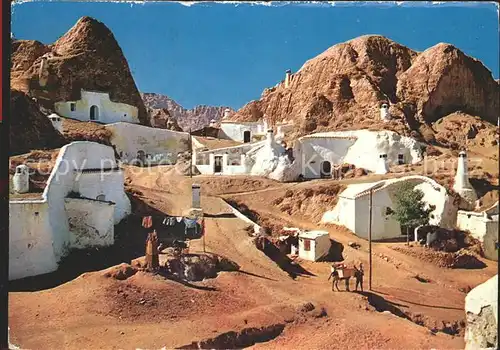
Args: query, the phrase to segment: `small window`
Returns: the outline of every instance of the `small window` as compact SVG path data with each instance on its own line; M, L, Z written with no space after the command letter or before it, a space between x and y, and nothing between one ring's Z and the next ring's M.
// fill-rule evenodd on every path
M390 207L386 207L386 211L385 215L389 216L390 215L394 213L392 209Z
M73 113L76 109L76 103L70 103L70 109Z
M310 251L311 246L310 244L310 240L308 239L304 239L304 251Z
M404 154L398 154L398 163L399 165L404 164Z
M39 215L39 212L34 212L34 215L37 216Z
M18 174L22 174L22 169L21 168L17 168L16 170Z

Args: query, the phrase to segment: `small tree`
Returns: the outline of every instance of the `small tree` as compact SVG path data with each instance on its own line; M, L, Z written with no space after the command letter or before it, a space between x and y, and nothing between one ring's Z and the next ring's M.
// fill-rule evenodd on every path
M431 207L425 208L426 203L422 201L424 194L421 190L414 188L414 184L408 182L404 182L399 187L395 195L395 208L392 214L402 227L406 227L407 233L407 245L409 242L410 228L428 224L430 213L433 209Z

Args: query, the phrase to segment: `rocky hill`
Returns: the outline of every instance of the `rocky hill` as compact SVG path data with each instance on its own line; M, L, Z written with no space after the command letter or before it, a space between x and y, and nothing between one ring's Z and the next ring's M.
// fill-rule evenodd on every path
M9 136L10 140L10 155L15 155L25 153L35 149L50 149L57 148L63 145L66 141L62 135L56 131L51 122L40 110L39 106L29 97L23 92L11 90L10 103L10 112L13 117L10 120Z
M189 129L196 130L208 125L212 119L219 121L222 118L224 110L229 107L219 106L220 107L200 105L192 109L187 109L183 107L175 101L167 96L153 93L141 93L142 98L147 108L156 109L166 109L184 131L188 131Z
M264 90L259 100L249 102L232 116L232 120L253 121L266 115L271 121L293 120L296 126L296 135L302 135L318 131L354 129L358 128L389 129L421 138L428 142L434 142L436 133L433 123L454 112L461 112L473 116L479 116L482 120L496 124L499 110L499 84L494 80L490 71L479 61L466 55L458 49L448 44L438 44L422 52L417 52L381 36L371 35L357 38L334 46L304 64L299 71L292 74L290 86L286 87L283 81L275 86ZM379 108L384 102L389 104L393 120L385 125L380 119Z
M39 42L30 40L12 40L12 54L11 87L20 90L37 99L41 105L51 110L55 101L79 100L81 89L109 92L112 101L125 103L139 107L139 118L142 124L149 125L148 115L132 76L128 64L120 47L111 31L102 23L90 17L82 17L68 32L51 45L45 45ZM42 57L47 59L46 69L40 69Z

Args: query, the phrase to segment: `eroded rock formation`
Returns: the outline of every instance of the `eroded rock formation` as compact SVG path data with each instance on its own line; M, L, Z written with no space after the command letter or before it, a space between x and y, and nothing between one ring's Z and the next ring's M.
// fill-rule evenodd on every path
M235 113L230 119L244 121L256 121L265 114L273 122L294 119L296 134L301 135L322 131L352 130L362 128L391 130L407 135L419 136L429 142L435 141L433 123L451 113L461 111L466 115L475 115L490 123L496 123L499 106L499 85L493 78L490 71L480 62L448 44L438 44L421 53L410 49L381 36L371 35L357 38L334 46L304 64L301 69L293 74L288 89L283 82L264 91L260 99L250 102ZM384 123L380 116L380 106L387 102L392 120Z
M132 76L126 59L119 45L111 31L102 23L90 17L82 17L68 32L51 45L44 45L37 41L25 40L12 40L12 53L11 86L26 93L30 96L37 98L40 104L49 109L53 109L53 104L58 101L80 100L81 89L108 92L112 101L129 104L138 107L140 124L149 125L149 119L143 102Z

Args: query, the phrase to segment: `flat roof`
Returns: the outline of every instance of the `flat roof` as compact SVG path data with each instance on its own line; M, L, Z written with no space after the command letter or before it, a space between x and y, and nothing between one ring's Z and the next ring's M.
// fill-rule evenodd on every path
M307 231L299 233L299 238L314 239L315 239L322 236L329 235L329 232L327 231L315 230L311 231Z

